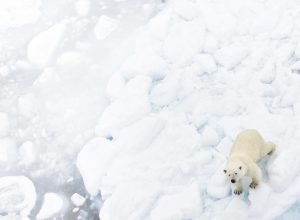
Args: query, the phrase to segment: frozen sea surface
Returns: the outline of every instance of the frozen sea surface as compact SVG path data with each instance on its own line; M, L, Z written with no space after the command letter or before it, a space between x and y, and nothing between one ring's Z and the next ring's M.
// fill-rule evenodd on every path
M251 0L246 1L200 0L62 0L44 1L0 0L0 204L0 219L91 219L112 220L255 219L299 219L300 179L300 162L299 158L300 126L300 66L300 3L295 0ZM238 132L249 128L257 128L266 139L276 143L277 151L260 162L264 178L260 186L255 190L246 189L241 196L233 196L229 185L222 172L231 145Z

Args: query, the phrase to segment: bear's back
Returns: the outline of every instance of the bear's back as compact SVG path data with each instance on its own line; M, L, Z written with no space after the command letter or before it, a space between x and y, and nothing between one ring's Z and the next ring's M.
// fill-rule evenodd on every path
M247 156L254 160L255 161L259 160L261 157L261 151L263 147L264 143L264 141L262 137L257 130L252 129L250 130L246 130L238 134L238 135L235 141L231 150L230 156L237 154Z

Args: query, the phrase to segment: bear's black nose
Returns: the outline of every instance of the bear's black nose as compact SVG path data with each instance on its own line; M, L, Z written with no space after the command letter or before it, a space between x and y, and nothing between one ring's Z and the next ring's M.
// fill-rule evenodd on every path
M230 180L232 181L230 182L235 183L235 180L233 179Z

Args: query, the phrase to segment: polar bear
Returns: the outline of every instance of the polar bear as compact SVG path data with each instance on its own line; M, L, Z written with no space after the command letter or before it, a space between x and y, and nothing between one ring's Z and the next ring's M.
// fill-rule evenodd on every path
M246 130L238 134L238 135L233 145L228 159L227 166L224 172L229 179L230 179L231 183L235 184L234 194L240 194L243 192L241 179L245 176L249 176L251 179L250 187L254 189L260 183L261 177L261 171L256 162L268 154L271 155L275 150L276 146L272 142L268 142L264 140L257 130L252 129L250 130Z

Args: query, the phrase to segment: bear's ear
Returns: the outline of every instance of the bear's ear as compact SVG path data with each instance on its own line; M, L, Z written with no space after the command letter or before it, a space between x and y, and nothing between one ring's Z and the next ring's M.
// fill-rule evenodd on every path
M226 172L228 171L224 169L225 170L223 170L225 174Z
M242 170L242 167L240 165L239 169Z

